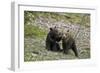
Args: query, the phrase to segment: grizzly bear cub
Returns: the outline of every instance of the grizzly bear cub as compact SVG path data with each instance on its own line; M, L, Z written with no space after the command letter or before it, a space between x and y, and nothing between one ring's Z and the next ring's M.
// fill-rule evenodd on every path
M75 54L76 57L78 57L78 54L76 46L75 41L72 37L69 32L69 30L65 33L63 33L62 41L62 45L64 53L67 54L68 54L69 49L72 49Z
M60 42L61 38L58 31L56 27L52 28L50 28L50 30L48 34L47 33L46 44L46 48L47 50L56 51L60 51L61 47L60 49L59 40Z

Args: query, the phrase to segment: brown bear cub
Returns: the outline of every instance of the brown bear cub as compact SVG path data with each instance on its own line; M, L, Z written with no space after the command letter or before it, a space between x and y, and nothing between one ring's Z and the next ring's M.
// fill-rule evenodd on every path
M62 38L58 36L60 36L58 31L56 27L52 28L50 28L50 30L48 34L47 33L46 44L46 48L47 50L56 51L60 51L60 47L59 42L61 39Z
M62 41L62 45L64 53L67 54L68 54L69 49L72 49L75 54L76 57L78 57L78 54L76 46L75 41L72 37L69 32L69 30L65 33L63 33Z

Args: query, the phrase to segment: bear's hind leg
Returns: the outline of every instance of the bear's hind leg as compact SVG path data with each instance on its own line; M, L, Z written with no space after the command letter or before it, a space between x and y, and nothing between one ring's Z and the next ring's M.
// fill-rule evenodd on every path
M75 54L76 57L78 57L78 52L76 46L76 44L74 42L72 45L72 49Z

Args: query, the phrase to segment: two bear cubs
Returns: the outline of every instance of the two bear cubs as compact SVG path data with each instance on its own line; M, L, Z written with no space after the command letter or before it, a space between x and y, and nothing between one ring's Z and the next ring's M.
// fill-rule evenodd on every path
M69 33L69 29L68 31L65 32L67 33L65 33L58 31L57 27L53 27L55 28L50 28L50 30L48 34L47 33L46 44L46 48L47 50L56 51L63 51L63 53L68 54L68 50L71 49L72 49L75 54L76 57L78 57L78 54L76 46L75 41L71 36ZM64 49L61 50L59 43L62 39L62 48Z

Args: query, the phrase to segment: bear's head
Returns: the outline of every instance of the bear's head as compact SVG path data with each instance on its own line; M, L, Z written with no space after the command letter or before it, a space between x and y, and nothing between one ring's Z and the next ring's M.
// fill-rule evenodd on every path
M54 28L50 28L50 33L51 31L52 36L55 40L55 41L59 42L62 38L63 35L61 31L55 26Z

